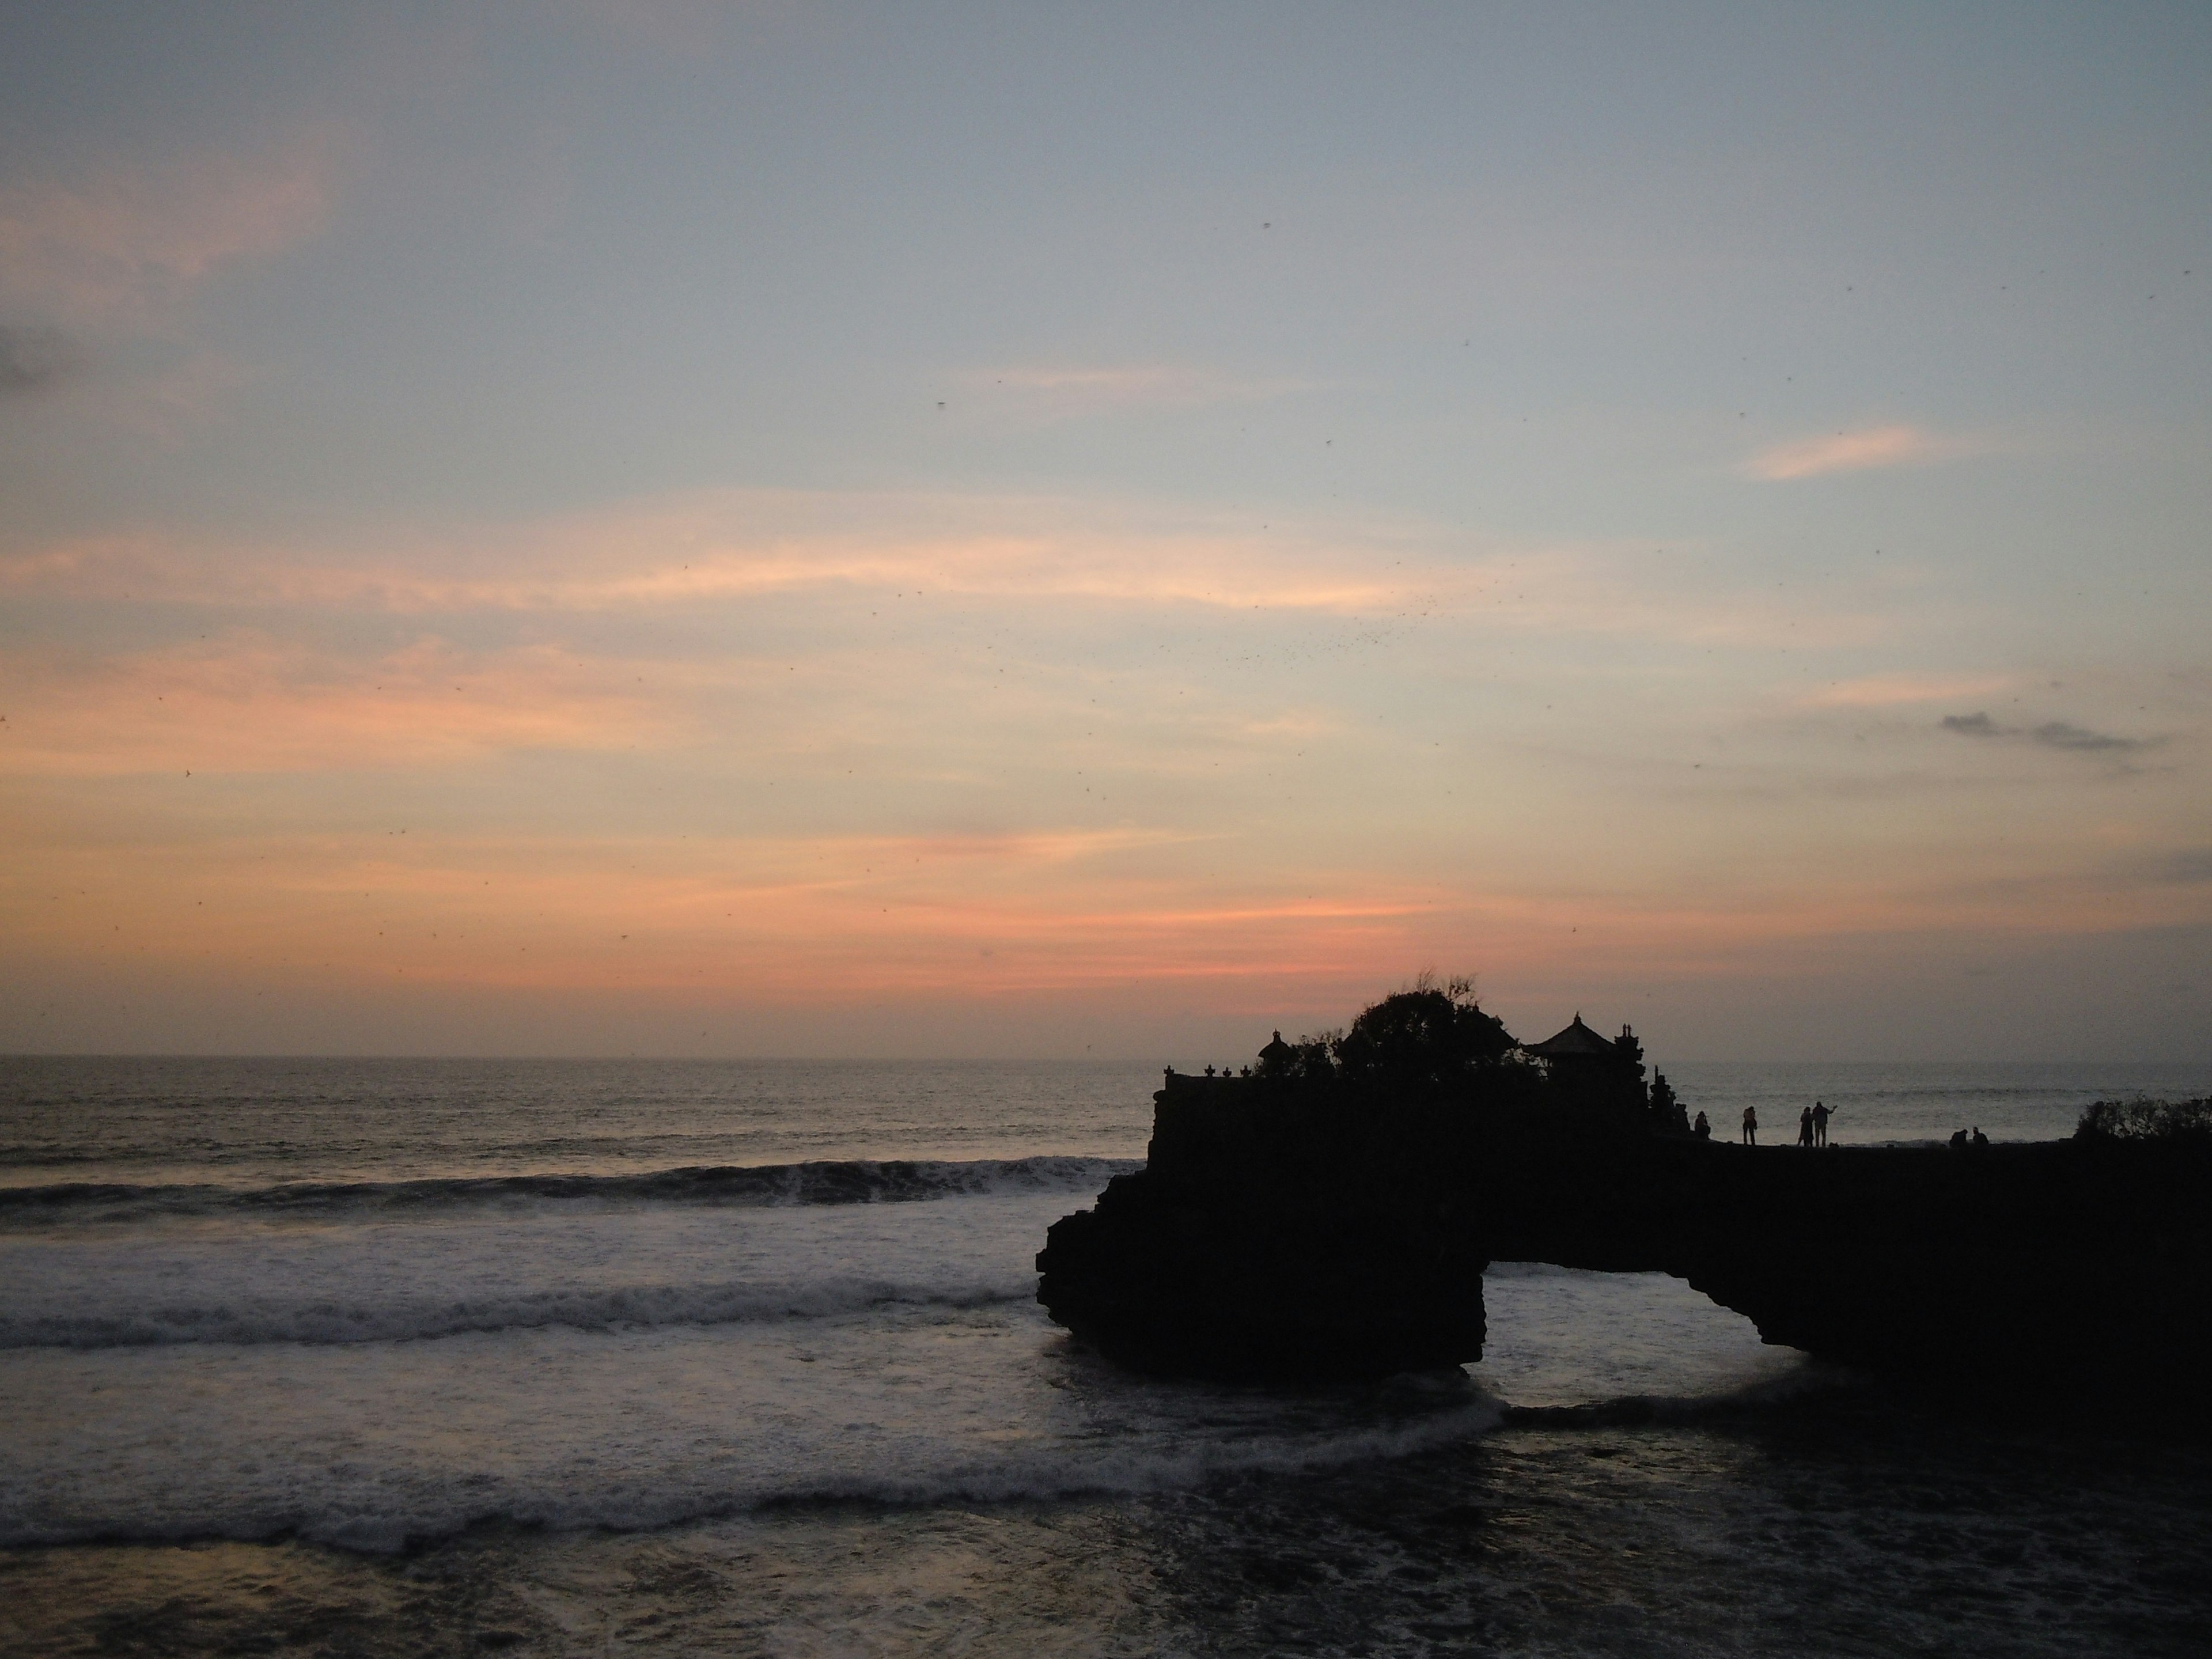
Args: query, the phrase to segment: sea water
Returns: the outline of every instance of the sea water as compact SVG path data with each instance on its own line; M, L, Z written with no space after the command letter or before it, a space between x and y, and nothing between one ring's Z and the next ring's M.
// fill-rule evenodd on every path
M1156 1072L1129 1066L84 1060L7 1060L0 1109L0 1650L42 1651L675 1652L2200 1652L2212 1600L2212 1473L2203 1453L2088 1420L1982 1422L1918 1405L1761 1342L1749 1324L1668 1278L1494 1265L1485 1359L1464 1371L1340 1389L1243 1389L1131 1377L1071 1344L1036 1305L1033 1257L1048 1225L1142 1159ZM2190 1067L1683 1066L1669 1076L1724 1133L1754 1103L1772 1139L1815 1096L1837 1109L1835 1139L1918 1142L1976 1123L1997 1139L2063 1135L2092 1098L2205 1091Z

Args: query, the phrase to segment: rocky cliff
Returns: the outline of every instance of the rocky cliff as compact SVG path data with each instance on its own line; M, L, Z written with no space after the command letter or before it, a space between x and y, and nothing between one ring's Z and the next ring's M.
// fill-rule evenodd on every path
M1747 1149L1659 1134L1608 1113L1527 1090L1487 1102L1312 1085L1280 1079L1171 1079L1158 1096L1148 1167L1112 1182L1094 1207L1055 1224L1038 1259L1041 1300L1057 1321L1111 1357L1139 1368L1239 1377L1356 1377L1474 1361L1484 1341L1480 1271L1493 1258L1677 1275L1754 1322L1767 1341L1966 1389L2084 1389L2109 1398L2177 1399L2193 1392L2212 1320L2212 1146L2088 1140L1971 1149Z

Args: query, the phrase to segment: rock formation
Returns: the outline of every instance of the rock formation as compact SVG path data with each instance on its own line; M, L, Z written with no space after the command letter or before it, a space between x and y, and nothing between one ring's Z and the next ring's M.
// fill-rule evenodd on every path
M1470 1042L1456 1016L1358 1074L1279 1039L1255 1076L1166 1079L1146 1169L1112 1182L1093 1207L1055 1224L1039 1257L1040 1298L1054 1319L1113 1358L1141 1369L1245 1378L1353 1378L1474 1361L1485 1339L1480 1273L1492 1259L1674 1274L1754 1322L1765 1340L1838 1360L1967 1389L2087 1389L2105 1396L2171 1400L2196 1387L2198 1350L2212 1330L2212 1145L2087 1136L2066 1142L1970 1149L1741 1148L1665 1132L1680 1114L1669 1092L1655 1120L1638 1075L1600 1086L1583 1066L1562 1087L1504 1038ZM1361 1055L1358 1025L1328 1050Z

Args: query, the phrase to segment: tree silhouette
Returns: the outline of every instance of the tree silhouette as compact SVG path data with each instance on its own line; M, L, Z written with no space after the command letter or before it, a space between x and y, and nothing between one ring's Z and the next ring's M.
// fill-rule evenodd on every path
M1480 1009L1470 981L1457 978L1441 987L1425 975L1412 988L1393 994L1364 1011L1334 1046L1337 1070L1346 1080L1402 1088L1434 1089L1468 1081L1478 1071L1500 1064L1516 1048L1515 1042L1498 1019Z

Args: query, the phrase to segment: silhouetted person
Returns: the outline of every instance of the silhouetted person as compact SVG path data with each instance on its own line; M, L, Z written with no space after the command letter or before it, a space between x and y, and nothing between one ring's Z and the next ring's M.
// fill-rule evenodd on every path
M1800 1127L1797 1145L1802 1147L1811 1148L1814 1143L1814 1125L1811 1109L1808 1108L1801 1111Z
M1692 1127L1692 1136L1701 1140L1710 1139L1711 1131L1710 1122L1705 1111L1701 1109L1697 1113Z
M1741 1122L1741 1139L1743 1146L1756 1146L1758 1125L1755 1107L1747 1106L1743 1112Z
M1963 1127L1954 1132L1948 1143L1950 1146L1955 1149L1964 1149L1968 1144L1967 1132Z
M1815 1146L1824 1148L1827 1144L1827 1130L1832 1111L1817 1099L1811 1114Z
M1990 1141L1978 1127L1975 1126L1972 1132L1971 1145L1976 1148L1985 1147L1990 1145Z

